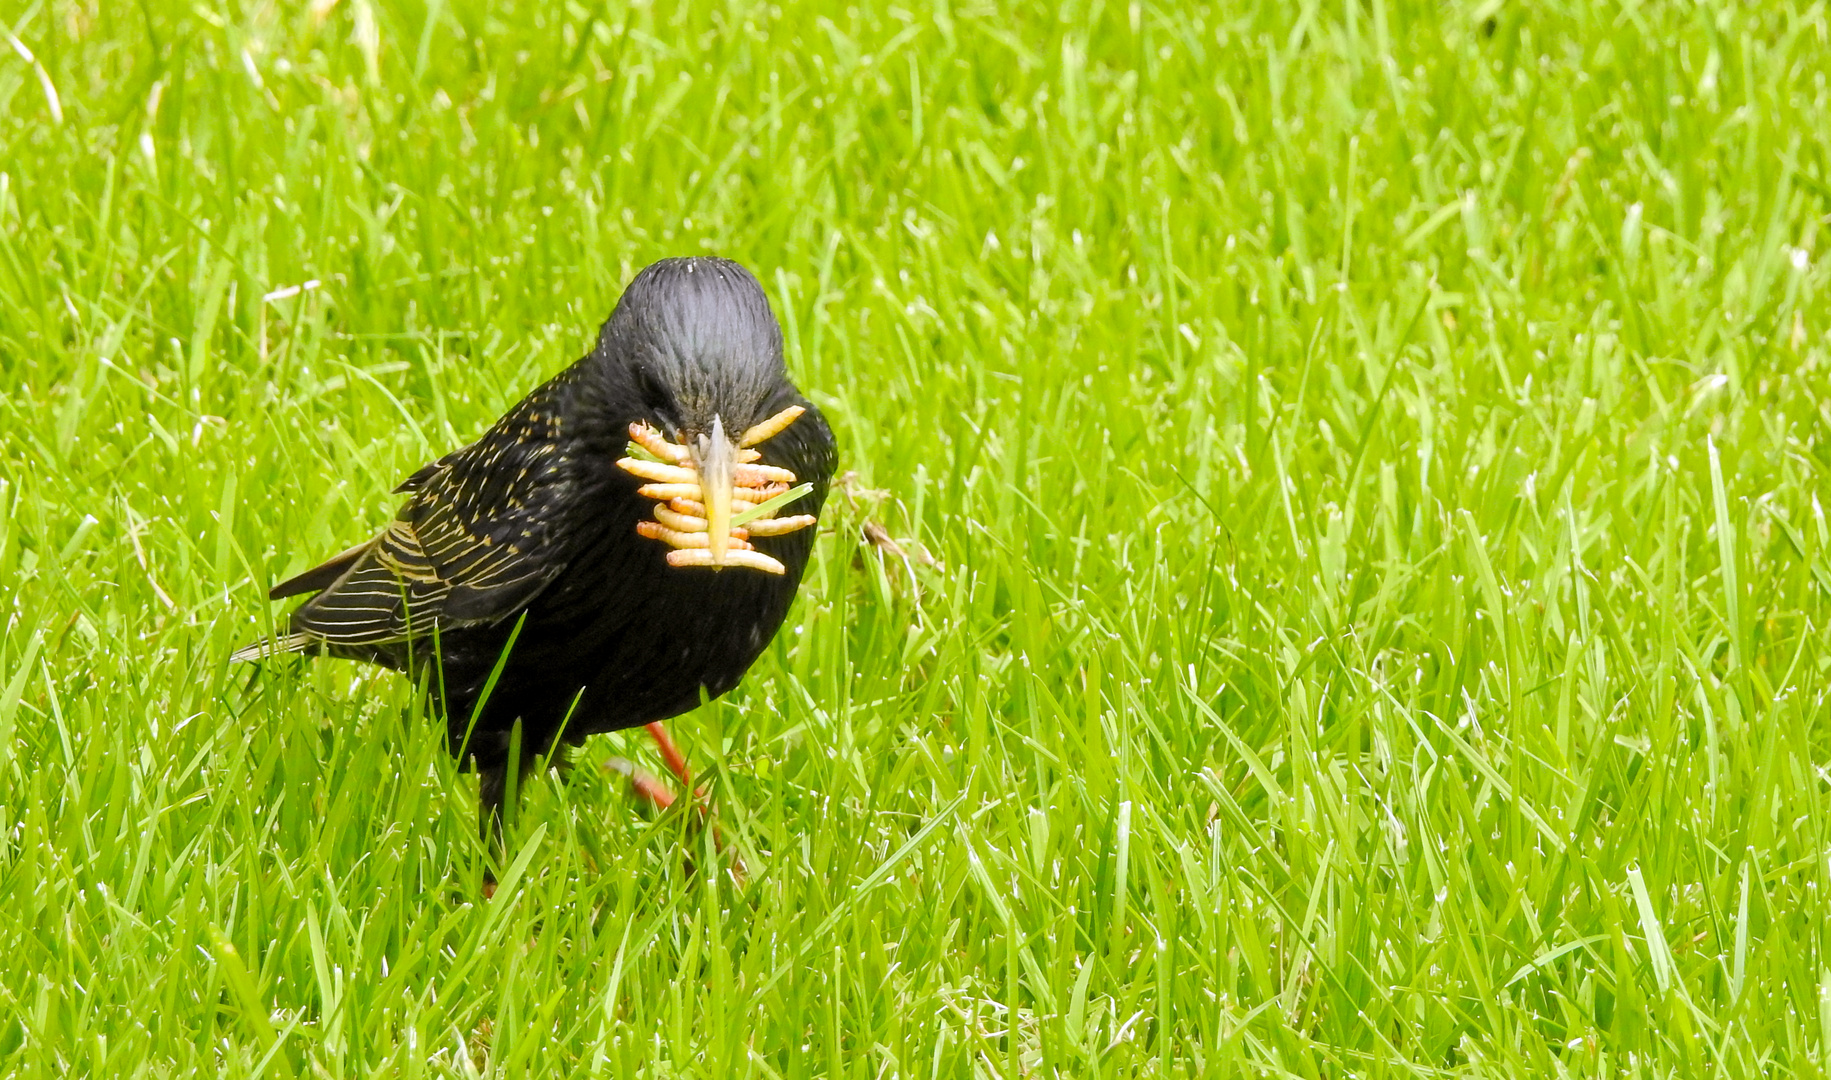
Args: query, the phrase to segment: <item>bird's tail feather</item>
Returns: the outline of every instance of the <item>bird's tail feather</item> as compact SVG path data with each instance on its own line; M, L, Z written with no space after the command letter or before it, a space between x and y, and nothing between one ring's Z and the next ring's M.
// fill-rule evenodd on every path
M303 651L311 645L313 640L310 634L303 633L289 633L275 638L254 642L235 650L229 657L230 663L264 659L276 656Z

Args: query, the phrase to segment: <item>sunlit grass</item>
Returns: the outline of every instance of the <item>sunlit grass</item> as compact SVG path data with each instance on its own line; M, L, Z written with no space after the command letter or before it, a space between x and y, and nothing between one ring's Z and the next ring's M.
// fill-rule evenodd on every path
M1546 5L984 6L548 6L346 0L342 4L35 4L0 15L0 453L0 1071L72 1075L1139 1076L1825 1075L1831 1030L1826 474L1831 95L1823 8ZM704 250L739 258L762 277L786 329L792 372L833 421L850 479L829 505L810 578L779 640L735 694L675 724L754 875L743 891L683 865L713 857L676 816L643 818L601 764L643 743L607 736L523 794L501 890L479 903L473 793L402 679L341 662L228 667L226 654L277 624L265 587L381 527L396 483L584 351L629 276L655 258Z

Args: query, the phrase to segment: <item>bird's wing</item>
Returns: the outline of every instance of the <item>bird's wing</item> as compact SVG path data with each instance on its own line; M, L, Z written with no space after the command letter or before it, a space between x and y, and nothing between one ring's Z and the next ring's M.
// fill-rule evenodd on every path
M371 540L350 548L327 560L322 564L272 587L269 593L269 600L277 600L301 594L319 591L329 586L353 566L375 543Z
M569 556L564 518L576 482L563 450L554 383L550 383L517 406L480 439L416 472L403 487L412 495L384 532L370 543L278 587L299 592L318 585L324 590L294 612L291 628L318 643L353 646L382 644L426 636L436 627L447 629L494 622L518 612L566 566Z

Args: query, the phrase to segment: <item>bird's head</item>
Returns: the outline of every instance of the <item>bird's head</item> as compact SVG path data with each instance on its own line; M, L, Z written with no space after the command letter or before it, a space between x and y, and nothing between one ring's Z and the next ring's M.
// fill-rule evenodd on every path
M640 490L659 503L655 522L643 522L643 534L668 543L673 566L747 566L781 574L781 564L749 548L748 535L790 531L813 523L813 518L764 518L739 528L731 519L786 491L796 478L788 471L754 464L760 456L754 448L792 424L801 412L783 362L781 331L759 282L739 264L713 256L661 260L638 273L601 331L598 355L604 365L611 413L630 416L630 435L653 461L627 457L617 463L628 473L653 482Z
M621 370L640 416L677 441L711 434L715 425L739 433L765 418L768 405L788 385L779 326L760 284L742 265L718 257L689 257L660 260L641 271L628 287L600 334L600 354Z

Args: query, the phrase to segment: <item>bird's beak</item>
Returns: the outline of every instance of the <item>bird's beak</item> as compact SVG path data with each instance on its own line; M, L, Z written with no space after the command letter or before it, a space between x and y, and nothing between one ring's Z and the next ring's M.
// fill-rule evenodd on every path
M705 500L707 528L707 547L711 565L719 569L726 565L731 536L732 503L737 447L724 433L721 418L715 414L711 432L696 439L693 448L693 459L701 478L700 483Z
M637 493L656 501L654 519L638 522L637 533L668 545L667 563L676 567L746 567L778 575L787 572L783 563L753 547L752 537L779 536L815 525L815 516L756 517L770 500L788 493L797 477L788 469L761 464L756 446L780 433L805 411L793 405L733 438L725 433L721 418L715 415L711 432L671 443L649 424L638 421L630 426L632 456L618 460L618 468L647 482ZM741 528L731 524L737 512L754 514ZM649 457L633 456L637 448Z

